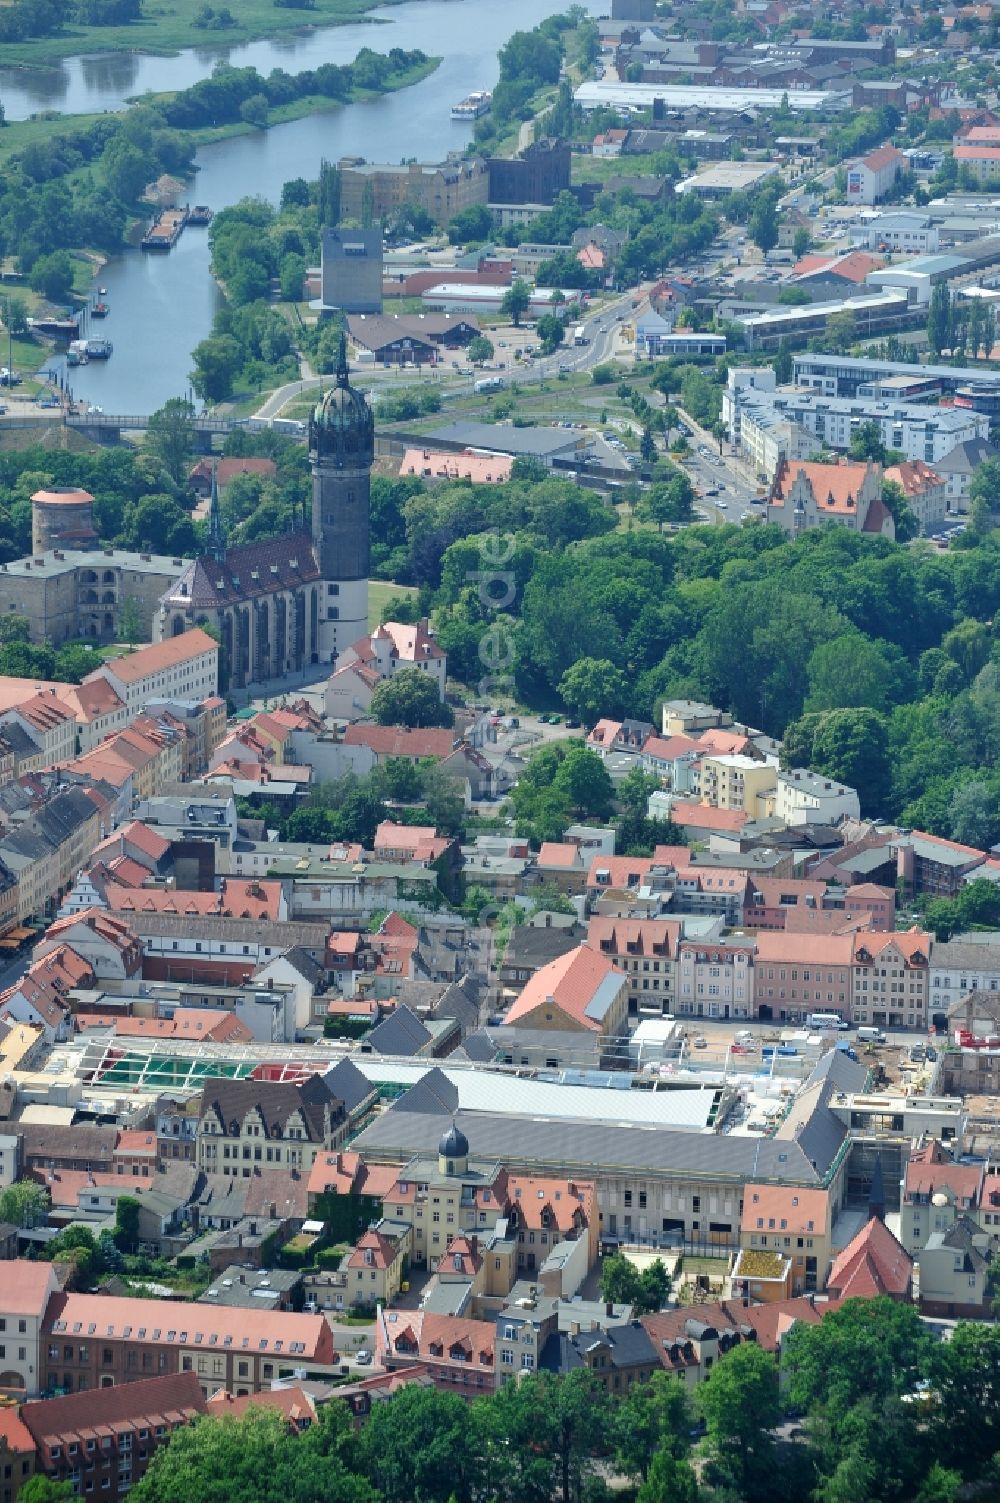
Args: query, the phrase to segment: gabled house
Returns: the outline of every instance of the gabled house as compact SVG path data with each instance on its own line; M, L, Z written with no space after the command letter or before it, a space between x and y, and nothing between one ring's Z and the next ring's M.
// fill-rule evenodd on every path
M920 1306L922 1314L947 1318L985 1319L991 1312L987 1295L990 1260L990 1236L969 1215L963 1214L945 1231L932 1233L920 1253Z

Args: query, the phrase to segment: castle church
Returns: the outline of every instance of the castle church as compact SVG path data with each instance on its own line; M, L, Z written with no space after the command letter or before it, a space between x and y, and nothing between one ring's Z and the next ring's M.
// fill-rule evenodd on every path
M350 385L345 343L342 339L335 383L314 409L309 424L309 449L312 472L312 528L234 547L226 546L217 486L213 477L208 543L205 555L189 563L161 598L153 632L157 640L177 635L196 625L215 627L221 642L221 675L226 688L241 689L303 671L311 664L333 663L340 651L366 634L369 561L369 491L374 452L374 416L363 395Z

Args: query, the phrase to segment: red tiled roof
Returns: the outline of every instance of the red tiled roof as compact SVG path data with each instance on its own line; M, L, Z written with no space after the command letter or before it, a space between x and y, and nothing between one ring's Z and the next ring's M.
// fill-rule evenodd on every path
M292 1386L284 1388L250 1394L233 1395L221 1388L207 1400L207 1412L210 1416L222 1413L235 1419L242 1419L250 1408L256 1409L263 1408L276 1410L284 1415L290 1427L296 1432L314 1421L316 1413L315 1405L311 1398L301 1387Z
M670 817L672 822L682 828L687 827L737 833L750 818L749 812L742 810L723 809L715 806L696 802L679 800L672 803Z
M423 729L355 723L345 728L344 745L367 746L376 756L416 758L428 757L438 759L446 757L455 746L455 736L451 730L435 728Z
M105 666L110 673L121 682L126 684L139 682L149 675L160 672L208 652L218 652L218 642L199 627L195 627L178 635L139 649L132 653L113 659Z
M26 1403L20 1413L38 1448L44 1469L53 1445L75 1442L88 1433L109 1435L124 1428L135 1427L154 1431L162 1426L168 1431L206 1412L206 1404L197 1375L194 1371L177 1373Z
M781 462L772 484L771 505L783 506L792 487L800 475L805 475L817 503L829 512L854 513L857 508L857 499L864 485L869 469L868 463L843 462L834 464L786 459Z
M911 1287L913 1260L881 1220L874 1216L834 1261L827 1282L828 1288L840 1298L858 1297L867 1298L883 1295L904 1297Z
M510 1024L528 1016L536 1009L550 1002L566 1017L585 1028L597 1031L601 1028L601 1019L588 1014L588 1008L602 988L616 980L624 984L626 977L609 958L583 944L539 968L529 980L506 1014L505 1022Z
M46 1336L72 1334L131 1341L141 1345L184 1347L201 1331L206 1349L213 1345L238 1351L280 1353L287 1358L297 1355L320 1362L332 1361L334 1346L331 1329L324 1316L279 1311L205 1306L183 1301L65 1293L51 1299L43 1326ZM126 1384L114 1391L126 1392L131 1385Z

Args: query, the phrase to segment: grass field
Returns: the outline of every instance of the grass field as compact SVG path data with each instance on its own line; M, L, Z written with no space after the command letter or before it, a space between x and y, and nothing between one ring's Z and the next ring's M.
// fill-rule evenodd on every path
M4 62L8 65L41 65L75 54L124 51L170 54L189 47L233 44L290 32L344 24L363 18L366 12L385 0L315 0L313 10L274 7L273 0L242 0L229 7L238 24L223 30L208 30L194 26L194 20L203 7L202 0L147 0L143 19L129 24L107 27L66 26L58 35L4 45ZM377 48L377 28L373 28L372 46Z
M383 609L391 598L398 596L411 597L418 593L416 588L382 581L370 581L368 589L368 627L371 632L381 623Z

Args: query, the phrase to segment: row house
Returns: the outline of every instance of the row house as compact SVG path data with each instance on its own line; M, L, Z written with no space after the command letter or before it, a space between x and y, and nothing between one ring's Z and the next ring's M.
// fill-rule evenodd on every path
M102 836L102 805L83 787L65 787L22 823L7 830L0 840L0 861L17 879L16 917L19 922L42 912L66 891Z
M587 932L587 945L611 957L617 969L628 977L628 1012L631 1017L667 1015L675 1010L675 967L682 926L676 920L658 919L628 919L596 915L590 919Z
M928 970L932 936L917 930L911 930L905 933L879 934L864 933L855 936L852 984L852 1021L857 1024L924 1029L927 1025L928 1005Z
M48 1298L40 1330L41 1387L46 1391L78 1392L111 1387L166 1374L194 1372L205 1396L221 1387L238 1395L256 1393L307 1365L327 1373L336 1359L332 1329L323 1315L209 1306L182 1301L58 1293Z
M972 938L960 937L945 943L934 943L929 968L929 996L928 1005L931 1023L947 1030L947 1015L952 1006L972 992L996 993L1000 1004L1000 944L980 943Z
M814 1012L836 1013L846 1022L851 1018L851 980L854 951L854 935L818 935L787 932L761 933L756 940L754 1011L760 1019L789 1020L798 1019Z
M178 700L201 701L218 694L219 643L197 626L179 635L107 661L85 683L101 675L124 702L131 718L140 715L149 700L168 698Z
M754 1014L754 945L752 941L740 944L728 942L709 943L699 940L685 940L677 944L676 1014L681 1015L715 1018L748 1018Z
M495 1391L496 1326L494 1322L437 1314L427 1311L377 1310L375 1326L375 1361L388 1372L420 1366L430 1374L436 1387L470 1398Z
M763 878L751 877L749 901L744 912L743 925L749 928L775 930L796 927L802 914L810 915L818 913L842 914L847 919L860 919L870 930L891 931L895 926L895 895L893 890L873 884L857 884L846 889L828 885L826 881L804 878Z

